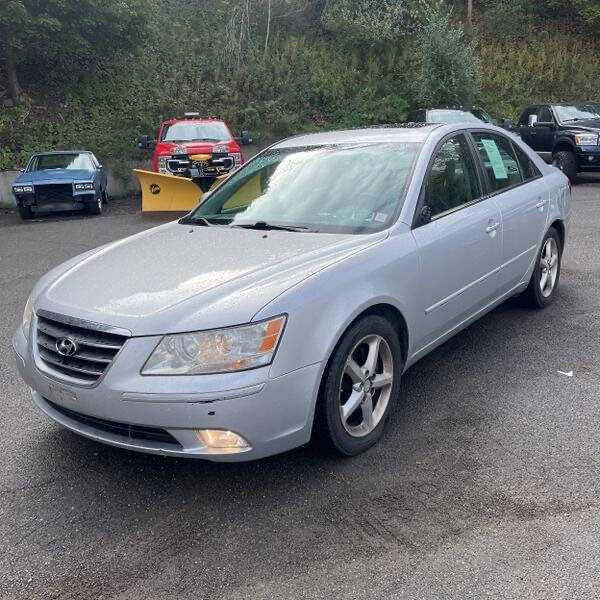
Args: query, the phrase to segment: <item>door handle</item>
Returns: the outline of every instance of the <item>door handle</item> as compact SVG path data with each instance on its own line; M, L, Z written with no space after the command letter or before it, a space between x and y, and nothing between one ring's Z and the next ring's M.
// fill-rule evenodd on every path
M536 207L539 208L543 208L548 201L547 199L541 199L536 203Z
M486 233L490 234L497 230L500 226L500 223L496 222L490 222L490 223L486 229Z

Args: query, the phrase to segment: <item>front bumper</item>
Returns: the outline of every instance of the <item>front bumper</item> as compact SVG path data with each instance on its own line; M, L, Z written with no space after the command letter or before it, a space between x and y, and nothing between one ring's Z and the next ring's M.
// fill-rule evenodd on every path
M576 149L576 155L578 167L581 170L585 170L596 171L600 170L600 146L578 146Z
M50 418L67 428L88 438L122 448L163 455L194 457L217 461L240 461L256 459L286 451L307 443L311 435L313 415L321 371L321 364L310 365L277 378L269 378L269 367L231 374L198 376L141 376L138 371L159 338L151 337L129 339L103 378L93 387L71 385L38 368L27 341L19 327L12 341L20 374L32 391L33 400ZM237 450L209 448L201 443L196 434L197 429L220 429L232 431L244 437L250 447ZM175 440L175 444L122 434L123 429L94 426L96 419L117 424L164 430ZM72 418L71 411L94 419Z

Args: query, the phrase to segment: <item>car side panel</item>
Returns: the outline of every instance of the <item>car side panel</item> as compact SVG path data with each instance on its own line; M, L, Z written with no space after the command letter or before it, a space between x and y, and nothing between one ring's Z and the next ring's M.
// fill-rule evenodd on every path
M252 320L257 320L281 313L289 314L285 330L271 370L270 377L277 377L300 367L328 360L342 334L357 316L370 307L377 304L390 304L401 312L407 322L419 327L424 315L419 297L420 272L416 245L409 228L405 226L384 240L310 277L273 300L261 309ZM412 345L409 331L409 356ZM301 345L292 341L302 340Z

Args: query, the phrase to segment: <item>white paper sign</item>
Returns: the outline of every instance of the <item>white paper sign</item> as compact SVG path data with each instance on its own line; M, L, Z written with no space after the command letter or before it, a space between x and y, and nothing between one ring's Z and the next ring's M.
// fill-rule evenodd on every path
M508 174L500 153L495 141L490 139L482 139L481 141L485 149L487 154L496 179L508 179Z

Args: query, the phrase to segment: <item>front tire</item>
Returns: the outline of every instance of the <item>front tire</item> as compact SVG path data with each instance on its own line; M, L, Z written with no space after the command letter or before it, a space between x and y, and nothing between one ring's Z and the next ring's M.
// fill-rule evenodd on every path
M354 456L365 451L380 439L391 408L399 397L400 379L403 368L402 350L397 332L388 320L378 315L370 315L357 322L344 334L332 356L324 374L315 415L315 430L317 437L329 447L346 456Z
M19 205L18 207L18 211L20 216L22 220L29 220L33 218L34 214L32 209L28 206L23 206Z
M559 282L561 265L562 249L559 234L554 228L550 228L543 240L529 284L524 294L523 298L526 304L534 308L544 308L552 302L556 294Z
M103 203L103 199L101 194L97 194L97 196L94 201L88 204L87 209L88 214L95 215L99 215L102 213Z
M576 183L578 169L577 166L577 161L574 153L569 151L559 151L553 157L552 164L557 167L567 176L571 183Z

